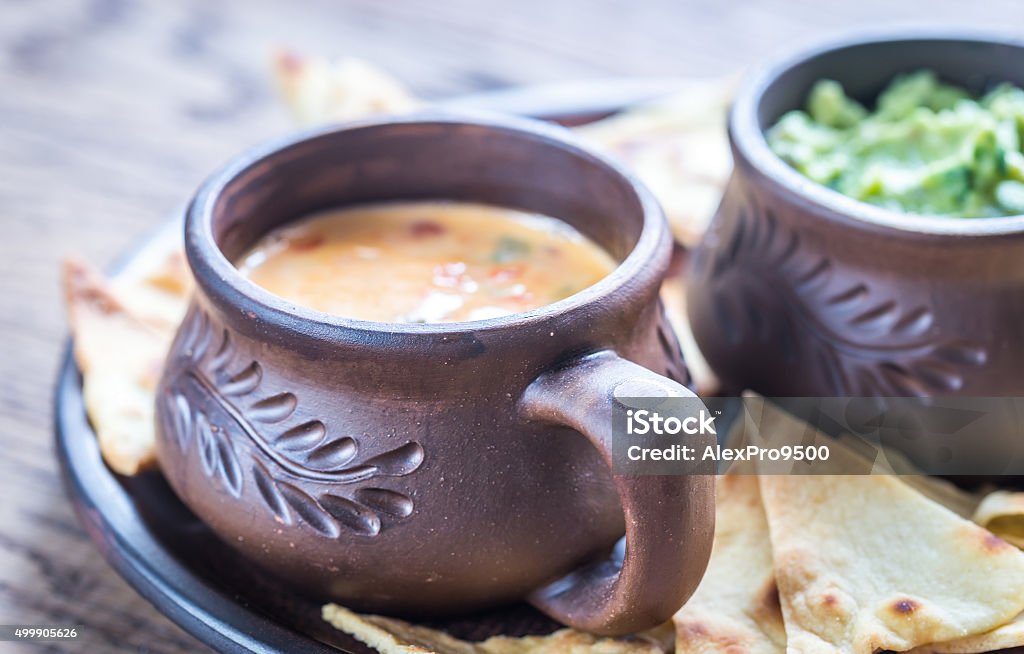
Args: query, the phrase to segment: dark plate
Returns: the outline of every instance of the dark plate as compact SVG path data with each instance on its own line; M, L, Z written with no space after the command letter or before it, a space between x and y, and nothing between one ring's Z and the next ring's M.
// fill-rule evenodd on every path
M127 478L114 475L104 464L84 410L80 373L68 352L58 375L55 398L56 449L68 492L81 523L108 563L155 607L196 638L219 651L235 653L306 652L311 653L372 652L319 619L321 601L296 594L246 562L222 542L180 502L158 472ZM569 124L584 123L682 87L684 79L614 80L530 87L470 96L443 103L448 108L513 112ZM493 612L432 624L458 637L477 640L496 634L520 635L551 632L559 626L524 604ZM140 259L179 226L174 220L148 241L127 255L122 270Z

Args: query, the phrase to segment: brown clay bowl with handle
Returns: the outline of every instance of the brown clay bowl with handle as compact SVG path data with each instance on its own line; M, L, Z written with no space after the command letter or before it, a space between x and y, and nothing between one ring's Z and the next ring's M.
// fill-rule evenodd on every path
M614 165L567 139L565 130L526 120L413 116L347 126L271 144L237 159L203 185L186 213L186 252L199 289L172 347L158 392L158 456L171 487L194 512L249 559L312 596L366 610L412 615L461 613L524 598L565 624L602 634L619 634L651 627L669 618L695 589L709 556L713 530L713 482L705 476L623 477L611 471L611 402L621 384L669 395L691 395L681 354L657 296L668 266L672 241L663 216L648 192ZM290 304L244 279L231 263L268 230L315 211L365 202L406 199L468 200L536 211L564 219L607 249L622 263L599 283L561 302L505 318L454 324L377 323L327 315ZM611 553L624 533L626 548Z

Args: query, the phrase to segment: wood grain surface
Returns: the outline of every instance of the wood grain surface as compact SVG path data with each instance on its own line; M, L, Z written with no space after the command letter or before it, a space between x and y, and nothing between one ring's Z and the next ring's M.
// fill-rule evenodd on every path
M848 29L937 22L1008 30L1024 26L1024 3L1016 0L994 2L861 0L778 2L756 1L502 0L297 2L191 0L135 3L124 0L5 0L0 9L0 375L0 624L78 624L84 635L72 645L18 645L0 642L0 652L148 652L171 654L208 651L150 607L109 568L76 523L56 473L51 441L52 386L66 331L57 285L59 258L70 251L106 265L185 202L206 173L246 146L289 130L290 124L268 80L267 63L274 46L285 45L312 53L361 55L398 75L424 96L436 98L489 88L590 77L729 73L797 42Z

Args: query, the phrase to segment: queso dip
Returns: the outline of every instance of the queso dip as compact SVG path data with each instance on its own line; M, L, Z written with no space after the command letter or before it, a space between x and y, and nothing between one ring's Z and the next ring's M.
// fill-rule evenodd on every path
M237 264L242 274L272 293L302 306L336 315L373 321L430 323L481 320L531 310L568 297L605 277L617 264L608 253L563 221L537 214L479 204L433 201L414 201L353 207L316 214L267 234Z

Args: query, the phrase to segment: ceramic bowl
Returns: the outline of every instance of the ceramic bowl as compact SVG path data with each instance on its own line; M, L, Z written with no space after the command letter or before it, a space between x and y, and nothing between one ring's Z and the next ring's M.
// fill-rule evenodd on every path
M689 263L688 312L699 347L727 388L750 388L773 396L869 396L1018 395L1024 392L1024 339L1019 335L1024 313L1024 217L969 219L908 215L861 203L803 177L770 150L763 134L786 111L802 107L812 85L822 77L839 81L851 96L868 104L897 74L931 68L943 79L980 93L999 81L1024 86L1024 41L986 36L913 33L847 38L767 65L741 85L729 118L729 133L736 167L709 231Z
M447 614L477 610L524 597L565 624L600 633L624 633L651 627L669 618L693 591L707 563L713 534L713 483L707 476L625 477L611 471L611 402L621 386L692 397L680 351L659 302L658 289L669 265L671 238L662 213L647 191L611 163L571 140L565 130L525 119L413 116L343 126L274 143L239 157L201 187L186 215L185 248L199 289L173 344L158 392L158 456L165 475L180 498L227 543L305 593L360 609L406 615ZM312 212L366 202L445 198L494 204L559 216L596 241L622 263L607 277L576 295L533 311L491 320L446 324L377 323L327 315L291 304L244 279L231 263L267 231ZM611 551L625 532L625 549Z

